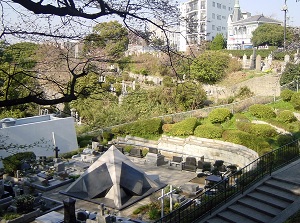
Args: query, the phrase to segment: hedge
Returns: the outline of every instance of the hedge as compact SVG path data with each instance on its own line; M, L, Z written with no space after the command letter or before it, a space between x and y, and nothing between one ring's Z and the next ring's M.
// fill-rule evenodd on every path
M191 117L177 123L173 124L172 128L171 128L169 133L174 136L186 136L193 135L195 129L197 125L197 118L195 117Z
M211 112L210 112L208 116L208 120L212 123L220 123L224 122L229 119L230 119L231 115L230 109L229 111L227 108L218 108L216 109L215 109Z
M257 124L245 122L237 122L236 125L238 130L240 130L256 136L261 137L274 137L278 135L278 134L275 129L271 126L267 124Z
M282 99L282 100L287 102L291 100L292 97L295 92L291 90L287 89L286 89L282 91L281 90L280 96Z
M242 145L257 152L260 156L266 153L271 151L271 147L268 142L267 143L264 139L239 130L227 130L223 132L222 137L225 141L231 142L233 143Z
M294 139L292 135L278 135L277 140L276 138L278 146L280 147L285 145L293 141Z
M112 128L111 132L114 134L119 135L132 135L139 136L143 137L149 135L158 135L162 133L162 123L161 119L157 118L154 119L142 120L124 125Z
M249 112L254 116L258 118L262 118L267 119L276 117L276 115L272 108L266 105L258 104L256 104L249 107Z
M297 120L292 111L286 110L282 111L277 115L277 120L284 123L291 123Z
M205 125L201 125L197 126L194 132L194 135L198 137L205 138L213 139L217 138L221 138L222 136L223 130L222 126L218 126L210 124L203 124Z
M296 92L298 93L294 93L292 96L290 101L293 106L296 110L300 110L300 92Z

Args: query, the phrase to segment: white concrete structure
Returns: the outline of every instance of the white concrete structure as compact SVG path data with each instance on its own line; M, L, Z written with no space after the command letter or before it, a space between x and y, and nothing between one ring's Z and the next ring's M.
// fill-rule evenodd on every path
M234 49L241 49L252 48L252 44L251 40L252 36L252 32L259 26L266 23L276 24L281 25L282 23L278 21L271 18L266 17L263 15L259 15L251 16L251 13L247 12L242 12L240 8L239 1L240 0L235 0L234 10L233 10L232 14L229 15L228 20L228 32L227 49L231 50Z
M205 40L211 41L219 33L223 34L226 39L227 37L227 23L228 17L232 12L234 4L234 0L190 0L180 5L180 9L183 20L180 25L180 51L186 51L188 46L198 44L202 41Z
M191 156L197 158L199 161L203 156L205 161L213 162L216 160L224 160L226 165L234 164L241 168L249 164L255 160L259 157L258 153L244 146L228 142L212 139L201 138L193 136L190 136L186 138L182 138L163 135L158 141L151 140L147 140L139 137L127 136L124 138L119 137L115 140L113 142L117 144L124 144L152 148L157 148L161 154L168 158L172 158L172 156L181 156L185 159L187 157Z
M0 129L0 142L1 146L0 153L0 157L4 158L13 154L26 151L33 151L36 156L54 156L55 154L54 149L56 145L60 151L58 153L64 153L72 151L78 148L74 119L73 117L65 118L58 118L51 115L43 115L41 116L36 116L27 118L15 119L3 119L1 122L2 125ZM8 151L4 150L5 147L10 147ZM16 145L16 148L12 148L10 145ZM0 167L2 166L2 162L0 160Z

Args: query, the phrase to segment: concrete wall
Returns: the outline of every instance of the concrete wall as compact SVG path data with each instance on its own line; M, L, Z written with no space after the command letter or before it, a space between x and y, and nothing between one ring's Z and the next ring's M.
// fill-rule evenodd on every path
M165 157L170 159L174 156L182 156L185 158L188 156L192 156L197 158L199 160L203 155L205 161L213 162L216 160L223 160L227 164L233 164L237 165L241 168L247 165L259 157L256 152L244 146L222 141L196 137L192 136L187 138L183 138L167 136L162 136L158 141L148 140L143 139L138 137L127 136L124 138L118 138L115 143L132 145L144 147L150 147L157 148Z
M5 146L10 144L15 145L20 145L15 149L9 149L8 151L0 149L0 156L4 158L18 152L32 151L38 156L54 156L54 143L53 136L54 134L55 144L60 149L59 153L63 153L68 152L74 150L78 148L74 119L72 117L66 118L57 118L53 116L49 115L43 116L38 116L25 119L17 119L14 126L3 128L0 129L0 141L1 147L5 147ZM32 148L27 148L27 150L21 149L18 147L21 145L32 145ZM0 161L0 168L2 164Z

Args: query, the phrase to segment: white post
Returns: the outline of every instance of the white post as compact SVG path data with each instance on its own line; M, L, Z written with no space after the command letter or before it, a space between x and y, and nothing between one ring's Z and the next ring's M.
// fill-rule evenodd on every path
M170 195L169 199L170 197L170 212L172 212L172 206L173 208L172 201L172 193L170 193ZM170 185L170 192L172 191L172 185Z
M162 193L161 206L161 218L163 218L164 214L164 189L162 189Z
M54 147L56 147L55 137L55 133L53 132L52 131L52 135Z

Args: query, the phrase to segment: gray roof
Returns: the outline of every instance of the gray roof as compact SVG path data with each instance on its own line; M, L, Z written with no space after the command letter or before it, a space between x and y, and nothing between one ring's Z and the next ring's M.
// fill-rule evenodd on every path
M255 23L268 23L283 24L279 21L268 17L266 17L263 15L254 15L256 16L252 16L242 20L236 21L238 22L234 22L231 24L236 25L242 24Z
M60 193L81 199L90 201L98 204L103 203L107 206L120 210L149 195L167 185L155 181L151 179L133 163L132 163L130 159L120 152L115 146L112 146L97 160L74 182L64 191Z

